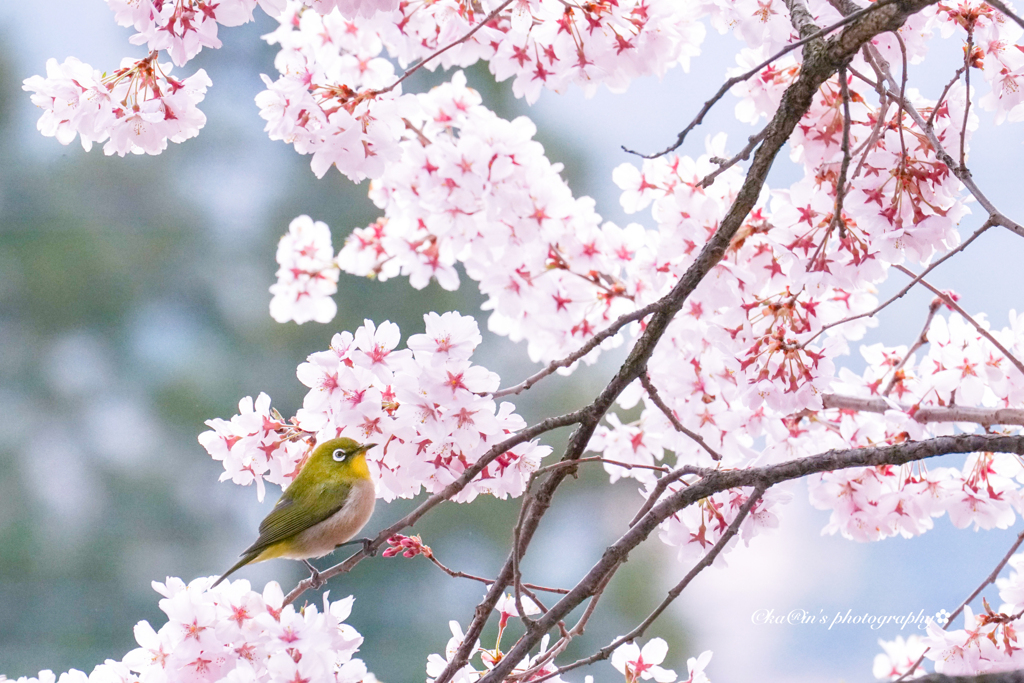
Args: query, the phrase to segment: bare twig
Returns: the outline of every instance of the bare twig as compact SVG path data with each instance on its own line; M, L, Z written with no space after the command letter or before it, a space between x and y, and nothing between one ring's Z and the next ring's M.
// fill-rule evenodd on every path
M712 185L717 177L740 161L749 159L750 154L763 139L767 132L767 126L758 133L748 138L748 142L742 150L729 160L721 162L716 170L710 173L701 180L698 184L701 188L706 188Z
M581 458L573 461L562 461L538 469L532 474L536 476L559 469L578 466L578 464L589 463L600 463L609 464L630 470L635 468L640 469L647 469L665 473L671 472L668 466L647 465L630 463L605 458L598 456Z
M954 76L944 87L935 105L926 122L926 126L928 129L932 129L934 120L949 90L967 69L967 65L961 67L956 71Z
M1022 531L1003 558L986 578L960 605L948 618L942 629L946 630L967 605L975 599L985 587L995 582L999 574L1009 561L1024 541L1024 531ZM895 681L902 681L912 674L923 661L927 652L931 648L927 648L917 661Z
M836 183L836 195L833 214L827 235L834 227L838 226L842 237L845 231L845 222L842 218L844 199L846 194L847 176L851 156L850 145L850 95L847 80L847 72L845 66L840 68L839 73L843 110L843 132L841 146L843 156L838 177Z
M450 49L465 42L484 26L492 21L505 9L512 4L513 0L506 0L501 4L479 23L458 39L448 44L431 54L425 57L404 72L405 73L393 83L389 86L377 91L377 95L391 91L417 71L431 61Z
M960 314L979 334L991 343L1024 375L1024 365L987 330L975 320L947 294L937 289L925 280L920 279L921 284L941 298L946 306ZM895 268L912 277L916 277L913 272L901 265L896 265Z
M970 107L971 103L970 82L970 68L974 46L973 41L974 26L971 23L967 28L968 39L967 40L967 49L964 57L965 81L965 105L960 139L959 160L961 169L966 168L966 138Z
M494 579L476 576L460 571L451 569L440 562L432 552L425 555L429 560L440 569L453 578L464 578L480 582L489 585L493 583ZM546 587L528 583L524 583L523 586L532 590L540 591L558 594L567 594L569 589Z
M939 300L935 298L929 306L927 315L921 331L914 343L913 343L899 363L891 369L892 376L886 386L881 393L882 397L887 397L891 392L899 378L899 372L906 364L914 353L922 346L928 342L928 332L933 319L941 305Z
M669 485L674 482L689 474L694 474L702 477L713 470L686 465L658 479L654 489L628 525L630 527L634 526L658 501Z
M902 68L898 103L897 122L897 129L899 136L901 146L900 169L900 176L903 177L908 159L908 155L905 138L905 126L903 125L904 109L906 102L906 98L905 93L908 80L908 58L905 44L898 32L893 32L901 51Z
M700 446L716 461L720 461L722 457L719 453L710 447L700 435L685 427L679 420L671 409L664 402L646 371L640 374L639 378L649 397L653 403L657 406L670 422L676 430L686 435Z
M662 302L655 302L630 313L622 315L608 327L596 334L575 352L562 359L553 361L542 370L536 373L517 385L496 391L492 395L493 399L509 395L516 395L530 388L540 380L556 372L559 368L568 367L589 353L606 339L617 333L621 328L630 323L640 320L658 309Z
M675 142L664 150L650 155L644 155L636 151L623 147L623 151L647 159L657 158L679 148L683 143L689 132L702 123L704 118L713 106L735 85L746 80L760 72L763 68L790 52L851 23L871 12L880 10L884 6L897 2L897 0L881 0L859 10L839 21L799 40L788 45L748 71L727 80L713 96L705 102L703 106L691 123L679 133Z

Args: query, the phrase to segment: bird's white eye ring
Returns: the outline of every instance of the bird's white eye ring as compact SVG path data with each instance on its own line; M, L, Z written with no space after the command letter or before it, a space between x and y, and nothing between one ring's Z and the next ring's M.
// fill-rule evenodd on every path
M344 450L339 448L334 451L332 456L335 461L342 462L346 459L347 454Z

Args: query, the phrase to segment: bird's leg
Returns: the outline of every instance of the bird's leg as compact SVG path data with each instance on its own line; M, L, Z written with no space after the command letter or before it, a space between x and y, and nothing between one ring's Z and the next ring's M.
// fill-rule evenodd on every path
M336 549L345 546L360 543L363 547L363 551L367 556L372 557L376 555L376 549L372 547L373 539L369 538L362 538L348 541L340 544L336 546Z
M326 581L321 576L319 571L308 560L304 559L301 561L303 561L309 569L311 573L311 585L314 590L318 590Z

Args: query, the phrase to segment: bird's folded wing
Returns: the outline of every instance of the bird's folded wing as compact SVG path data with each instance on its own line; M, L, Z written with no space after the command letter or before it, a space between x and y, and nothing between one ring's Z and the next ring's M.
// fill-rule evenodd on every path
M274 544L310 528L334 515L343 507L349 495L351 487L350 483L331 483L330 485L308 486L302 494L289 495L290 489L285 491L269 515L264 519L259 528L260 536L243 554L258 552Z

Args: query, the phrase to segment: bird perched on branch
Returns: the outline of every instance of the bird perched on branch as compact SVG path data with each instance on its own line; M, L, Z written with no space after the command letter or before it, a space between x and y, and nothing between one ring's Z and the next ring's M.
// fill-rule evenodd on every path
M311 570L314 586L320 585L319 573L306 559L326 555L347 542L361 530L372 514L376 500L375 491L365 459L365 453L377 444L360 444L350 438L342 437L326 441L317 446L298 474L260 525L258 539L241 554L241 559L215 582L213 587L244 565L280 557L303 560Z

